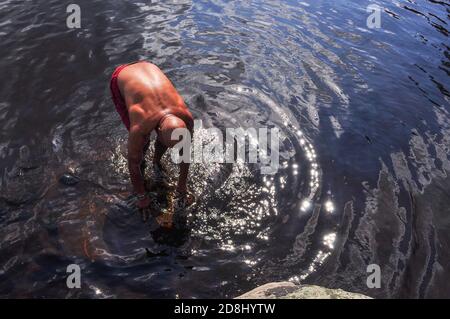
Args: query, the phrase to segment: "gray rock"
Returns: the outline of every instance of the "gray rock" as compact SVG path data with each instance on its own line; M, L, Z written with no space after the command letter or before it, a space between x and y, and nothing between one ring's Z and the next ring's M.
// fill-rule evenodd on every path
M240 296L236 297L236 299L372 299L372 298L362 294L349 292L339 289L331 289L319 286L311 285L297 285L291 282L273 282L258 287Z

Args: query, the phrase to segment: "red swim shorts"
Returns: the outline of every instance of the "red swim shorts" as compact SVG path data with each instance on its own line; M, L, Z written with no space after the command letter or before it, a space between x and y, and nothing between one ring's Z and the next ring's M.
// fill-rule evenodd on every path
M116 109L128 131L130 130L130 121L129 117L128 112L124 98L123 98L118 85L118 78L119 74L123 69L132 64L144 61L137 61L131 63L118 66L113 73L111 79L110 84L110 88L113 101L115 105Z
M112 75L110 83L110 88L113 102L114 102L116 109L120 116L128 131L130 128L130 121L125 101L121 94L120 90L118 86L118 75L124 68L128 66L128 64L120 65L120 66L116 68Z

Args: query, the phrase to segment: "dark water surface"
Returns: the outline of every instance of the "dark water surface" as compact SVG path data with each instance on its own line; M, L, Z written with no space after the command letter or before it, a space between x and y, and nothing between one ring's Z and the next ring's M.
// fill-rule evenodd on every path
M448 0L386 1L146 1L77 1L82 11L82 28L70 30L66 28L66 1L5 1L0 2L0 68L3 78L0 90L0 297L233 297L262 283L287 280L361 292L374 297L450 297L450 135L449 90L450 59L449 22L450 4ZM108 90L109 77L117 65L145 58L160 66L181 93L196 117L208 128L279 126L281 133L281 168L275 176L262 176L257 168L246 164L192 165L191 182L199 199L191 211L190 231L168 234L151 223L143 224L128 203L130 188L125 158L127 133L113 107ZM383 7L380 30L366 28L366 7L373 2ZM82 289L66 288L66 267L73 262L82 268ZM381 289L369 289L366 285L366 265L378 263L382 272ZM80 178L74 186L66 186L59 179L69 172Z

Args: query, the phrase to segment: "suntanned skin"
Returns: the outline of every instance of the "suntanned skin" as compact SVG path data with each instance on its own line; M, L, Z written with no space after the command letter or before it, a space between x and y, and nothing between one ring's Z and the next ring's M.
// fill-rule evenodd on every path
M141 164L144 158L145 149L149 141L150 133L155 129L158 134L155 146L154 164L161 166L161 158L166 150L173 145L169 144L159 133L160 127L157 127L162 117L168 113L175 115L164 118L163 123L172 122L173 126L185 127L192 132L193 126L193 118L182 98L170 81L158 67L148 62L143 61L126 67L120 73L118 77L118 85L127 107L130 120L130 128L128 140L128 166L131 180L135 193L140 195L146 193ZM177 187L178 192L187 193L187 177L190 163L180 163L180 174ZM142 209L149 206L150 200L146 198L138 202L138 207Z

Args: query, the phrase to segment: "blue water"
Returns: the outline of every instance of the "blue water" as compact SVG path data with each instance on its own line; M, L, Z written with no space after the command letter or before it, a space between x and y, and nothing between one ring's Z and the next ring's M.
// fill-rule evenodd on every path
M258 285L280 280L338 288L384 298L421 298L450 297L450 192L450 133L449 94L450 55L448 33L449 1L195 1L77 1L81 8L81 29L67 29L66 3L57 0L27 2L7 0L0 3L0 29L2 84L0 88L0 297L177 298L234 297ZM279 126L281 134L281 168L275 176L262 176L254 166L246 164L220 165L193 164L190 174L191 186L199 199L190 211L189 229L171 234L158 228L152 220L145 225L127 202L131 192L126 163L126 132L112 104L108 90L109 78L117 65L144 58L158 65L171 79L197 119L209 128ZM81 266L82 284L80 289L66 288L66 266L73 263ZM380 289L369 289L366 284L368 264L380 264L382 278ZM366 24L368 4L381 6L381 28L369 29ZM75 174L81 181L72 187L59 182L64 174Z

